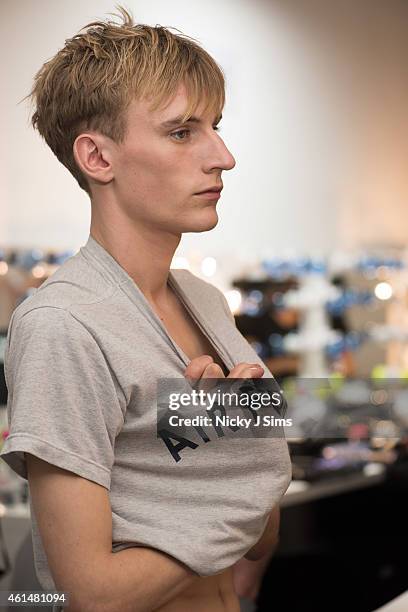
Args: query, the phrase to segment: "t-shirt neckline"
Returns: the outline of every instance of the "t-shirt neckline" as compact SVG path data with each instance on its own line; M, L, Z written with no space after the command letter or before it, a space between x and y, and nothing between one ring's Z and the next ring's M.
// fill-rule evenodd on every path
M140 307L141 303L145 310L149 315L150 320L160 332L165 334L169 341L171 342L186 366L190 363L190 359L179 345L175 342L143 293L137 284L133 279L112 255L90 234L86 244L79 249L85 258L88 253L93 261L110 281L116 285L124 285L131 290L132 297L136 298L135 303ZM225 360L221 354L213 339L213 332L205 319L185 293L182 286L175 277L172 269L169 269L168 284L180 299L190 315L206 336L225 364Z

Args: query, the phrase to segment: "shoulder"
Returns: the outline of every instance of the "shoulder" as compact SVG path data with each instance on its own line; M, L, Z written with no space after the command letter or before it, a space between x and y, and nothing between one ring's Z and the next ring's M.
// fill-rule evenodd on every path
M9 369L11 360L16 363L21 362L23 357L29 357L36 361L45 360L53 366L57 366L63 354L70 353L72 357L80 352L90 354L95 351L95 341L91 335L79 321L66 309L49 305L41 306L34 306L22 309L22 304L13 311L9 324L5 352L5 361Z
M87 262L79 252L67 260L50 276L22 302L15 308L16 318L23 317L31 311L45 308L49 313L51 309L69 312L71 308L79 305L99 302L117 292L118 286L111 282ZM38 316L40 317L44 313L42 309Z
M68 343L71 339L79 343L92 344L89 333L75 315L75 307L84 304L99 303L112 294L118 288L87 264L89 263L78 253L66 261L37 288L14 309L8 327L8 343L22 346L45 345L46 342L57 343Z

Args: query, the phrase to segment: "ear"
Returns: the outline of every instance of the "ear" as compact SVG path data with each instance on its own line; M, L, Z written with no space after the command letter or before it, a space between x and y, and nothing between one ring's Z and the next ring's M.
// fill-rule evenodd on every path
M109 139L101 134L89 132L80 134L76 139L73 145L73 152L76 163L89 182L93 181L102 184L108 184L113 178L113 171L111 161L111 153L109 145Z

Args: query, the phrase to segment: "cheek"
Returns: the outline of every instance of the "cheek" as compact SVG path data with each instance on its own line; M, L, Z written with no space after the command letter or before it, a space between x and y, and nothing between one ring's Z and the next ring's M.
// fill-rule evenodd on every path
M146 148L140 149L136 148L127 150L125 154L122 154L119 166L119 173L134 185L155 190L156 192L168 189L169 184L176 185L180 174L180 161L151 148Z

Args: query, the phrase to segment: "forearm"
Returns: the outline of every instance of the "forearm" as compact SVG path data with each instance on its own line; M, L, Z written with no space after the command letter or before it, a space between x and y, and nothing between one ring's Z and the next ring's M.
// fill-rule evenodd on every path
M110 553L99 565L95 565L93 585L94 590L93 601L89 601L79 612L90 610L98 612L115 612L119 610L123 612L152 612L172 599L200 577L185 566L168 556L152 549L140 547L133 547L114 553Z

